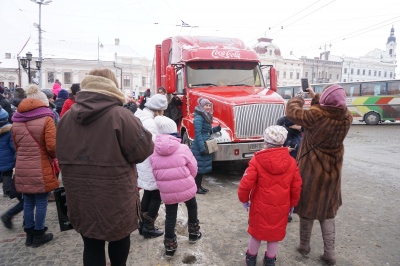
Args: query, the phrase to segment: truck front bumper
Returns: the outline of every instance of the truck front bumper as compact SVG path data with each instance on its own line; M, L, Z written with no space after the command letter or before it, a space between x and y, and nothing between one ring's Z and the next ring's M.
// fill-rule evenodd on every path
M218 151L213 154L213 161L225 161L244 160L248 160L253 157L255 152L260 150L264 148L264 142L249 142L245 143L226 143L218 144Z

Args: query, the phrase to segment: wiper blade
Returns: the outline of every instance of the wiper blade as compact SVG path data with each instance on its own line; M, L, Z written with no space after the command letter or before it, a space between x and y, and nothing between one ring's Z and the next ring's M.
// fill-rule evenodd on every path
M202 83L198 84L195 84L191 85L192 87L195 86L218 86L216 84L210 83Z
M226 86L250 86L251 88L251 85L243 84L230 84Z

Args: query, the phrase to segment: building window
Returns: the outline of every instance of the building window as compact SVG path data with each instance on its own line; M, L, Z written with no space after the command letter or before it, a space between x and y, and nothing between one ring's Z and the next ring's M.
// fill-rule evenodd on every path
M283 78L286 78L286 71L284 71L283 74Z
M363 75L365 75L365 69L363 69L362 74Z
M352 67L350 74L353 75L354 71L354 69Z
M0 86L3 87L4 87L4 82L0 82Z
M377 76L377 71L375 69L374 74L374 76Z
M346 82L346 79L344 79L343 82Z
M384 77L386 78L387 74L386 70L384 73Z
M290 72L290 79L293 79L293 72Z
M357 69L357 75L360 75L360 69Z
M269 55L272 55L272 50L269 50Z
M142 87L146 87L146 77L142 77Z
M392 78L392 73L391 71L389 77Z
M47 79L48 81L46 82L50 83L54 83L55 79L54 78L54 72L48 72L47 75Z
M344 68L344 74L347 74L347 68Z
M72 73L70 72L64 72L64 84L72 84Z
M338 73L336 79L339 80L339 75Z
M305 71L305 76L303 77L308 78L308 74L310 73L306 72Z
M280 72L281 71L277 71L277 78L279 78Z
M8 85L9 83L9 87L7 88L11 89L15 87L15 83L13 82L9 82Z
M124 75L123 78L123 86L126 87L130 87L131 85L130 80L130 76L128 75Z
M371 76L371 70L368 70L368 75Z
M332 78L332 74L329 74L329 80L333 79Z
M296 79L300 79L300 73L296 73Z
M381 77L381 71L379 71L378 74L379 77Z

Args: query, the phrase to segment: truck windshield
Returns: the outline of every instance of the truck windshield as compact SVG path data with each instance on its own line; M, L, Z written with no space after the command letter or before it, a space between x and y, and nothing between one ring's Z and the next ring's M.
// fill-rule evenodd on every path
M264 86L261 73L259 66L256 62L213 62L192 62L187 65L187 83L189 88L213 86L243 86L260 87Z

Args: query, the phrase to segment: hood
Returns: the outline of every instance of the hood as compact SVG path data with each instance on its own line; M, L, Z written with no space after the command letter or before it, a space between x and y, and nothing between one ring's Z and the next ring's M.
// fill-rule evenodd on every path
M235 104L253 104L269 102L270 103L284 103L283 98L277 93L271 90L263 88L257 87L231 87L213 87L206 89L200 89L193 94L202 97L209 99L214 105L216 104L215 100L217 101L234 105Z
M117 106L121 106L121 102L116 98L107 96L107 95L95 92L87 91L82 91L76 95L76 103L72 105L72 106L69 112L72 117L80 124L88 124L96 120L107 112L112 108Z
M61 86L57 83L56 82L53 86L53 90L57 90L57 91L61 89Z
M8 123L6 124L1 127L0 128L0 135L7 132L11 131L12 126L13 125Z
M159 134L161 135L157 135L154 141L154 152L162 156L166 156L171 154L175 152L175 151L179 149L181 142L181 140L171 135L165 134Z
M138 108L134 115L139 118L142 122L148 119L154 119L154 112L151 110L147 108L145 108L142 110L139 108Z
M273 148L267 149L257 152L254 156L257 161L266 172L276 175L280 175L287 171L290 166L292 158L289 153L287 147L280 148Z

